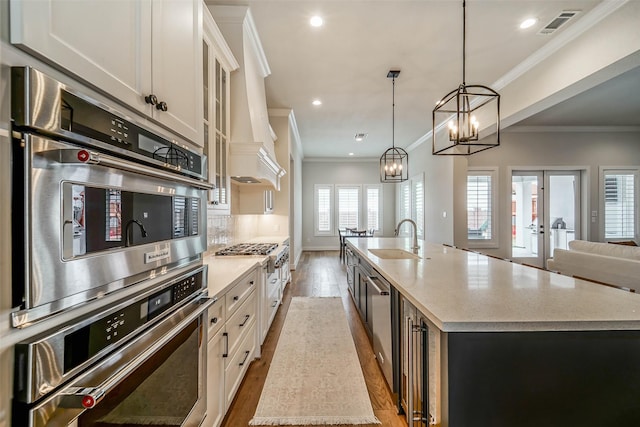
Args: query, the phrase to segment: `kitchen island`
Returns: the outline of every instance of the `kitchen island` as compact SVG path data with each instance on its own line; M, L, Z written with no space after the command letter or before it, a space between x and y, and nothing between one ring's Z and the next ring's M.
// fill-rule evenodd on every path
M450 247L421 242L417 256L411 253L412 240L397 238L368 238L364 239L348 239L348 246L359 258L357 263L366 263L392 286L392 313L397 319L393 324L394 344L402 348L394 366L394 384L405 409L410 402L407 383L417 376L412 410L425 422L449 427L484 426L638 426L640 420L640 295L596 284ZM409 341L423 350L424 358L409 357ZM410 309L414 309L416 323L408 333L406 319Z

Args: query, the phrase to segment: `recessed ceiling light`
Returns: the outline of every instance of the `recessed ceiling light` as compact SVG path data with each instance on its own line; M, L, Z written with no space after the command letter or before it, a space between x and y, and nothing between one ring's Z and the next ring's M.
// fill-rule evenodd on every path
M312 101L312 103L314 106L318 106L322 105L322 101L318 100L320 99L316 99Z
M522 29L526 29L531 27L537 23L537 19L535 18L528 18L521 22L520 27Z
M356 133L354 137L354 138L356 142L360 142L364 140L367 136L367 134L365 133Z
M353 156L354 154L355 153L351 152L347 154L350 156Z
M317 16L313 16L310 20L310 25L314 27L319 27L323 25L323 21L322 17L315 15Z

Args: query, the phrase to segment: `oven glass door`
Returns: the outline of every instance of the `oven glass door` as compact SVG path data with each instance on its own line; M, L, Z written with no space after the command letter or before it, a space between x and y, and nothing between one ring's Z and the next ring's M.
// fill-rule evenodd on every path
M79 256L98 253L110 249L121 247L127 247L198 235L199 229L200 199L194 198L129 191L116 187L110 188L86 184L63 182L63 211L72 211L72 227L64 232L63 259L71 259Z
M199 385L200 367L201 326L198 319L190 324L113 389L93 408L84 412L78 419L78 427L138 426L184 426L193 409L201 398Z

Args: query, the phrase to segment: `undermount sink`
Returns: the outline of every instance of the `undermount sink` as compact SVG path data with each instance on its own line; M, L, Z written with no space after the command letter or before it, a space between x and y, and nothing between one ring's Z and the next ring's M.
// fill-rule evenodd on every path
M417 255L408 251L401 249L368 249L368 251L379 258L384 259L418 259L421 258Z

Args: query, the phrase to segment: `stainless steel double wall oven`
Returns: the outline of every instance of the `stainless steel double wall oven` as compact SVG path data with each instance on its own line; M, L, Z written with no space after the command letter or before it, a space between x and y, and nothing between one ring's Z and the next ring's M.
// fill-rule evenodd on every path
M29 67L12 68L13 184L13 236L12 325L23 329L36 322L51 321L51 330L25 340L15 346L14 404L12 417L14 426L76 425L152 425L197 426L204 420L206 404L206 309L214 302L207 298L207 270L201 259L207 245L206 236L207 158L151 123L100 102ZM96 308L74 317L75 308L90 302ZM63 312L75 319L60 325L55 316ZM108 304L100 304L102 296L109 294Z
M199 260L206 249L206 216L207 174L205 157L145 128L113 109L97 102L33 69L25 67L12 69L12 112L14 124L14 227L14 265L25 265L24 269L14 268L13 304L21 309L13 315L13 325L19 327L73 306Z

